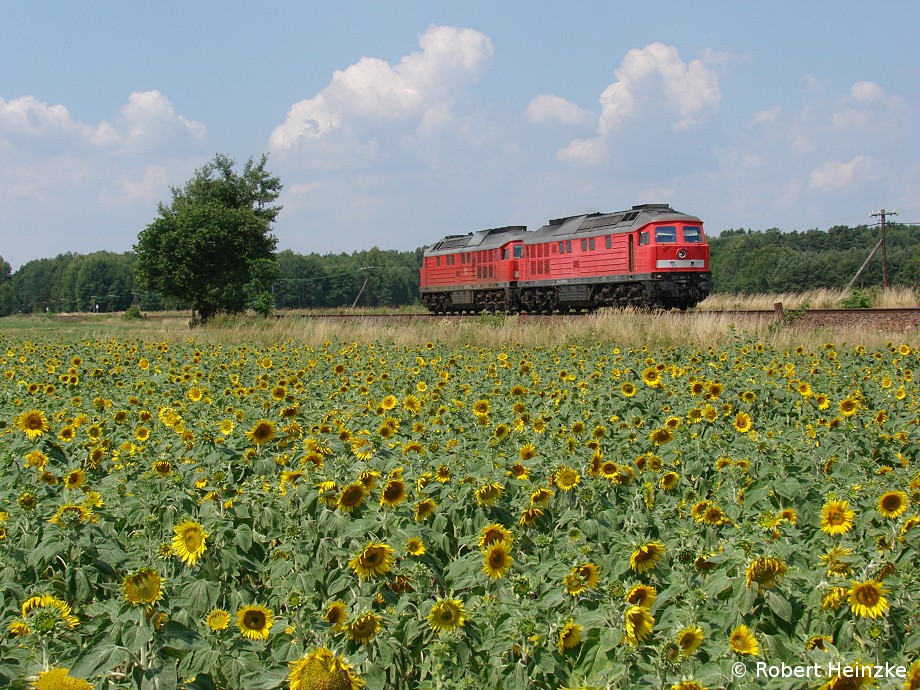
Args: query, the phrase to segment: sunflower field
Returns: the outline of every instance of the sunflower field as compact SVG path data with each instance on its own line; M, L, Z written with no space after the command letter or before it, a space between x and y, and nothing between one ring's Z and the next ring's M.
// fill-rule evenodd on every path
M917 557L920 538L920 397L912 379L919 355L904 343L876 349L828 345L781 350L739 337L714 348L622 348L601 342L554 347L421 345L333 342L315 348L293 340L268 346L180 341L31 339L0 333L0 684L16 688L367 689L494 689L848 687L876 684L876 679L835 676L799 680L754 678L754 664L898 664L908 670L902 679L877 681L881 687L920 688L920 570Z

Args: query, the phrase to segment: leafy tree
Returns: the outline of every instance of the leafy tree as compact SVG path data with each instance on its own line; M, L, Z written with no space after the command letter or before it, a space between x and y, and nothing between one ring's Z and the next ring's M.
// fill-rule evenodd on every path
M0 316L8 315L12 313L13 307L13 298L12 273L10 264L4 260L0 255Z
M200 320L205 321L219 311L240 312L255 295L247 294L247 286L261 288L266 272L261 260L273 260L277 239L270 232L272 224L282 207L271 204L278 198L282 186L279 179L266 170L267 155L263 155L257 165L250 157L239 175L234 170L235 161L220 153L213 160L197 171L183 188L171 188L172 202L158 205L159 217L140 233L135 248L137 256L135 267L140 288L157 291L163 298L190 306Z

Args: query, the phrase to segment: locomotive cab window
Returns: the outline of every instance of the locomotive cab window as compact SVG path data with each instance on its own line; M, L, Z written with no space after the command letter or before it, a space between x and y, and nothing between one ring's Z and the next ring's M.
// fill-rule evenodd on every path
M605 248L607 249L611 249L612 245L612 238L609 234L605 238Z
M565 244L565 249L566 253L571 253L572 251L572 246L571 241L566 241Z
M640 233L639 238L639 246L650 244L650 233L646 231Z
M675 226L660 226L655 229L655 239L656 243L675 243L677 240L677 231Z
M701 228L696 226L684 226L683 231L683 239L685 243L702 243L702 235Z
M595 248L595 239L593 238L589 238L588 242L589 248L592 252Z
M436 257L436 265L439 266L441 265L440 258L441 257Z
M513 248L513 252L514 258L522 258L523 256L523 246L521 245L517 245Z
M587 251L587 240L582 238L581 243L581 251L583 252Z

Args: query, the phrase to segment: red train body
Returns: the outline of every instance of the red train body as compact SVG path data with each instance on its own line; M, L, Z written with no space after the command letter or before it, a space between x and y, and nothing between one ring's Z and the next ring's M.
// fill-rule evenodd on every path
M666 204L644 204L616 213L596 213L555 219L532 233L522 226L495 228L465 235L449 235L425 251L420 275L421 301L433 313L454 313L488 311L551 313L555 311L590 310L605 306L658 307L687 309L694 306L707 296L712 287L708 246L700 218L676 211Z

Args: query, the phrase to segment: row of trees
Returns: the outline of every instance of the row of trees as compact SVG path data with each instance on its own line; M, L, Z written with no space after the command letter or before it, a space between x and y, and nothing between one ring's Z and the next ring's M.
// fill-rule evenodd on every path
M29 261L13 274L7 262L0 261L0 316L16 313L122 311L135 304L143 311L154 311L165 308L190 308L192 303L165 299L157 292L141 289L134 278L137 255L133 252L121 253L97 252L88 255L63 254L54 258ZM398 306L417 302L419 291L418 268L421 262L421 249L404 252L374 249L349 254L303 255L286 249L276 255L267 289L275 308L283 309L340 307L352 305L357 299L360 306ZM250 300L258 299L260 293L248 295Z
M729 230L710 240L715 291L733 293L750 293L845 287L878 241L879 228L834 226L831 230L783 233L775 229L765 231ZM344 307L357 301L360 306L397 306L417 303L422 248L410 251L372 249L348 254L298 254L289 249L276 253L266 286L276 309ZM67 254L31 261L12 274L9 265L0 258L0 314L72 311L122 311L135 302L143 312L170 307L191 307L190 302L164 300L158 292L137 288L135 275L136 253L97 252L89 255ZM920 285L920 227L894 224L887 226L886 235L890 279L893 284ZM862 274L858 286L881 285L881 260L877 254ZM245 289L239 296L245 300Z
M729 230L710 240L713 278L716 291L728 293L755 293L802 290L816 288L844 288L856 274L879 240L880 230L879 226L836 226L825 232L817 230L784 233L774 228L760 233L747 230ZM889 223L886 228L887 259L890 284L920 285L920 226ZM880 255L876 254L861 275L857 285L869 286L882 284L882 267Z
M158 205L158 217L140 232L134 253L97 252L89 255L66 254L29 262L14 273L0 256L0 314L72 311L121 311L134 304L140 309L191 308L195 319L205 321L219 311L236 312L249 308L265 314L275 308L341 307L357 303L369 306L400 306L417 302L422 249L406 252L373 249L350 254L300 255L288 250L276 254L277 238L270 232L281 207L275 204L282 187L280 179L266 170L267 156L248 160L238 174L233 160L219 153L182 187L171 188L171 203ZM804 232L729 230L710 240L713 278L717 292L748 293L846 286L879 238L878 226L834 227L826 232L811 230ZM887 232L887 253L891 283L920 284L920 243L915 225L891 224ZM863 275L861 286L881 283L881 263L877 259Z

